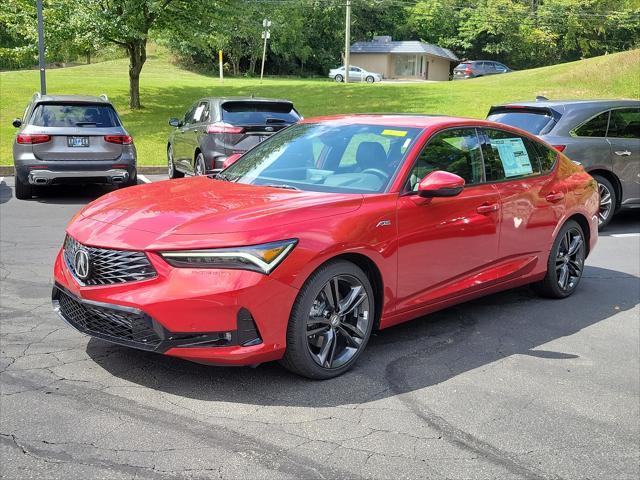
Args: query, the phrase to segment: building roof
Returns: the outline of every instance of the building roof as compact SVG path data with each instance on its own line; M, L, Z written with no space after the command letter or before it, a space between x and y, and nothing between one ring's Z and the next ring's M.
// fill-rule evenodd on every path
M439 57L447 59L451 61L459 61L456 55L448 49L431 44L419 41L394 41L387 37L377 37L372 41L363 41L354 43L351 47L350 53L384 53L407 54L425 54Z

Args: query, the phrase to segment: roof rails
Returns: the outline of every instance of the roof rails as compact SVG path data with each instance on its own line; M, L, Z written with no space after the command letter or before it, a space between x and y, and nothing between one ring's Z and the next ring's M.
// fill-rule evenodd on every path
M37 100L41 98L41 96L40 92L35 92L32 96L32 100Z
M108 96L104 93L102 94L100 94L99 97L103 99L103 100L108 102L109 101Z

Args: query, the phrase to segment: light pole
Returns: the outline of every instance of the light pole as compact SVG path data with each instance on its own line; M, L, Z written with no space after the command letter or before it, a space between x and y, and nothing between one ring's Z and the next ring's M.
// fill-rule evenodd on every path
M265 61L266 53L267 41L270 37L270 32L269 28L272 22L265 18L263 21L263 27L262 38L264 39L263 50L262 62L261 69L260 83L262 83L263 78Z
M41 86L40 90L42 95L46 95L46 85L45 62L45 49L44 42L43 19L43 9L42 0L37 0L37 23L38 37L39 59L40 80Z
M345 53L344 57L345 65L345 69L344 82L347 83L349 82L350 56L350 38L351 16L351 0L346 0L346 9L345 32Z

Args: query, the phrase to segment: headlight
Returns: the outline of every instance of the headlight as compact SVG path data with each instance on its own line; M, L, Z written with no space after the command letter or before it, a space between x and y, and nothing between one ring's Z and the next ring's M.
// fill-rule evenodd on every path
M280 264L297 243L297 238L251 246L201 250L159 252L161 256L172 266L182 268L210 268L250 270L265 274L269 274L272 270Z

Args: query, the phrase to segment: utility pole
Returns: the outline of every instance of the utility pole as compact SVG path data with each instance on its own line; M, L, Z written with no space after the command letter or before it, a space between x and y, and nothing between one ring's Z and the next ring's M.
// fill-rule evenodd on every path
M345 33L345 53L344 57L345 65L345 69L344 82L347 83L349 82L350 56L350 41L351 19L351 0L346 0L346 10Z
M40 92L44 96L46 93L46 85L45 62L45 49L44 42L43 19L43 9L42 0L37 0L37 24L38 36L39 58L40 81L41 85Z
M264 40L263 50L262 63L261 68L260 83L262 83L263 78L265 61L266 53L267 41L270 37L270 32L269 28L272 22L265 18L263 21L263 28L262 37Z

